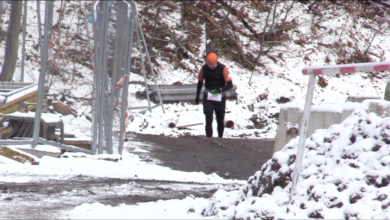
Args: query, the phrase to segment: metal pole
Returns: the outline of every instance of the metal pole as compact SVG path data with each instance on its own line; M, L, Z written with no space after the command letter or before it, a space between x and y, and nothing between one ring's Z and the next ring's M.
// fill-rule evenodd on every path
M53 11L53 1L46 1L45 8L45 15L44 38L44 47L42 48L41 67L39 80L38 87L38 98L36 107L36 111L34 124L33 141L32 147L35 148L38 143L39 134L40 130L41 115L42 111L44 95L44 91L46 71L47 61L48 54L49 42L51 35Z
M107 61L106 57L107 51L107 43L108 21L108 6L109 2L105 1L101 1L102 11L102 15L103 19L102 20L102 30L100 34L101 38L102 46L102 53L100 59L101 57L102 68L100 78L101 76L100 103L100 114L99 119L100 117L99 132L99 139L98 148L99 154L103 154L103 148L102 144L103 138L103 125L105 120L104 117L105 96L105 88L106 80L107 69L106 71L107 65Z
M114 56L114 61L113 70L111 78L110 101L108 112L108 118L113 118L114 104L116 93L117 92L116 85L117 73L119 76L118 69L122 69L121 63L116 61L119 59L123 59L125 54L124 49L119 47L119 43L120 41L123 48L123 42L128 38L128 25L129 17L127 21L119 21L120 16L119 13L126 13L127 16L130 9L130 5L126 8L121 8L122 5L119 5L120 2L117 2L117 11L116 22L117 20L115 33ZM110 151L107 153L111 154L113 153L112 138L112 134L113 120L108 120L109 125L109 129L106 134L108 138L107 146L111 146ZM120 29L125 28L126 30L123 35L120 35L120 33L123 33ZM125 27L118 25L120 24L125 24ZM120 49L121 53L122 54L118 54Z
M109 126L112 128L107 132L107 136L111 136L111 137L107 143L108 146L111 146L109 152L107 153L111 154L113 153L112 142L112 135L113 115L114 105L116 90L116 83L118 82L115 82L116 77L115 76L117 73L117 69L122 67L117 67L117 63L116 61L118 58L118 50L119 38L117 29L115 33L116 34L115 38L114 53L114 63L113 70L111 78L111 87L109 91L110 91L110 102L108 112L108 118L112 119L110 120L108 120ZM122 59L122 56L121 58L118 59ZM118 15L117 18L118 20Z
M165 112L162 101L161 94L160 90L159 90L157 82L153 68L152 64L147 47L146 42L144 38L144 36L138 16L137 15L136 20L138 27L138 29L140 32L146 53L148 61L150 65L151 70L153 78L155 82L155 84L160 101L160 104L162 108L164 114Z
M104 6L100 1L95 4L95 29L96 29L95 33L95 37L97 44L95 47L95 52L94 52L96 59L95 58L94 76L96 81L94 83L95 92L94 93L95 97L94 97L96 101L94 106L95 110L94 115L94 139L96 146L98 154L102 154L102 124L101 111L102 111L101 107L104 100L101 99L101 92L103 88L102 80L103 70L102 65L104 58L102 51L104 47L103 44L104 37L102 36L104 31L103 28L103 20L104 20L102 11ZM100 4L99 8L96 7Z
M98 24L97 7L99 3L100 2L96 2L93 9L94 21L93 25L94 31L94 68L93 72L94 72L93 94L92 101L92 109L93 119L92 134L91 150L95 155L97 152L97 146L96 148L97 142L97 107L98 101L97 97L98 87L97 89L98 81L98 75L99 73L98 68L99 62L98 54L99 56L98 49L99 51L98 32Z
M298 181L300 172L301 172L302 166L303 155L305 147L305 141L307 137L308 128L310 119L311 105L315 85L316 75L314 74L310 74L309 79L307 92L305 105L301 123L299 129L299 141L297 150L297 154L295 162L295 165L293 173L293 178L292 187L290 193L290 199L291 201L296 186Z
M96 140L97 146L97 154L101 154L101 142L99 136L100 138L101 133L100 126L101 122L100 113L101 108L100 110L101 103L102 101L100 97L102 86L101 79L102 71L102 61L101 63L102 57L102 36L101 38L102 32L102 15L101 11L103 6L102 7L102 2L99 1L100 5L96 10L97 17L96 15L96 27L97 29L96 36L98 44L96 48L95 49L95 55L97 58L95 65L96 83L95 81L96 94L95 101L96 99L95 110L95 117L96 125L94 129L97 133Z
M40 54L42 58L42 43L43 45L42 38L42 33L41 22L40 5L40 0L38 0L36 1L37 5L37 11L38 27L38 32L39 40L38 45L39 43Z
M26 29L27 11L27 5L28 1L24 1L24 6L23 23L23 27L22 48L22 52L21 69L21 82L24 82L24 75L25 59L26 35Z
M141 60L141 64L143 75L144 80L146 89L146 94L148 102L148 108L151 113L151 108L149 92L147 91L149 91L147 83L146 73L144 63L144 59L143 57L141 44L140 35L138 29L139 28L136 28L137 38L139 51L140 51ZM148 49L146 48L145 48L146 50ZM137 25L136 23L135 25Z
M130 11L129 9L128 14L128 15L130 26L128 34L129 34L129 39L126 43L126 54L125 59L126 59L124 71L124 76L129 76L131 62L132 48L134 33L134 25L136 14L136 10L134 2L129 2L123 1L129 5L131 5L131 16L129 15ZM121 116L120 119L120 127L119 148L119 152L122 156L123 146L125 123L125 116L127 109L128 84L128 78L126 78L126 82L124 82L122 90Z

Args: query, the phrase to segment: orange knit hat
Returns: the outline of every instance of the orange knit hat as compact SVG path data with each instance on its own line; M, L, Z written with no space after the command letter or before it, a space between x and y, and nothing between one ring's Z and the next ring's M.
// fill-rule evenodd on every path
M213 65L217 63L217 55L214 53L209 53L207 56L206 60L207 64Z

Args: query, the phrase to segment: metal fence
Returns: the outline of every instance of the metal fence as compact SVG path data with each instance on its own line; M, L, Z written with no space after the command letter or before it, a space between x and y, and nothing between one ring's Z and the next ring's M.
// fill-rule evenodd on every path
M18 67L21 71L19 80L25 80L23 72L32 72L32 76L28 78L34 82L34 71L39 71L38 90L38 99L36 103L36 112L34 116L34 131L32 137L21 140L0 140L0 144L31 144L35 147L39 143L52 145L67 150L95 154L110 153L122 153L125 131L131 108L127 100L130 72L140 70L144 78L146 88L151 81L158 88L157 81L139 21L134 1L99 1L95 2L49 1L24 1L23 33L21 37L21 50ZM44 139L40 135L41 123L52 116L48 114L42 115L44 97L50 96L58 102L62 93L62 99L79 101L84 99L86 106L82 113L78 112L75 118L62 117L65 126L79 126L87 128L91 144L91 149L84 149ZM152 106L149 98L148 106L140 107L146 110L150 110L158 106L163 108L160 94L160 103ZM91 122L81 121L81 115L89 118ZM3 17L9 16L9 10L5 10ZM71 13L71 16L63 16L67 13Z

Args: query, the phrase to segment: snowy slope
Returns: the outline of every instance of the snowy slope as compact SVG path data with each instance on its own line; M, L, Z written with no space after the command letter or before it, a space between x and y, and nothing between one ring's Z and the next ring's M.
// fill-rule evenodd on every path
M246 69L240 64L229 59L229 54L220 53L220 62L226 65L233 77L233 83L237 86L238 100L227 102L227 116L234 119L237 127L225 130L225 137L240 138L274 138L276 133L278 115L281 104L276 101L281 97L285 97L290 99L292 103L303 104L305 99L308 77L302 75L301 70L308 65L332 65L351 62L364 62L358 57L369 48L369 59L376 62L387 61L390 48L388 43L389 35L387 23L375 23L375 19L369 19L361 15L363 10L361 6L352 10L344 4L331 4L324 9L321 16L309 12L309 4L296 2L289 18L298 24L296 28L288 31L290 40L275 47L270 54L274 59L264 56L261 60L261 64L255 69L250 85L248 84L252 71ZM173 135L204 135L204 126L195 126L190 130L179 130L167 128L169 122L178 120L178 124L192 124L204 121L201 106L195 106L189 103L164 104L167 113L163 115L159 108L143 115L138 115L133 123L129 126L129 130L143 133ZM349 95L362 96L383 96L385 86L387 80L386 73L371 73L378 77L369 77L370 73L357 73L344 76L326 76L321 78L327 83L326 88L316 85L313 104L326 103L343 103ZM182 62L188 64L188 69L176 68L162 57L157 57L157 61L161 78L158 82L162 84L170 84L178 81L185 84L197 82L197 71L203 63L203 59L196 59L196 66L192 65L189 59L182 58ZM165 19L169 20L169 25L179 36L188 37L180 28L179 11L175 10L167 10L164 15ZM246 1L233 1L233 7L240 8L254 21L261 22L266 13L257 13ZM252 43L244 36L240 36L243 45L250 44L246 47L249 55L259 49L259 45ZM131 94L144 89L140 86L130 86L131 105L136 106L146 105L146 100L140 104ZM199 42L198 54L189 54L197 58L202 57L204 46ZM377 34L373 29L368 28L369 24L376 27L381 26L383 31ZM237 26L244 28L240 22L235 21ZM137 75L130 80L138 81ZM158 49L154 49L156 54L161 54ZM138 5L141 12L144 5ZM256 127L256 122L264 125ZM142 21L148 18L141 16ZM255 31L261 31L259 26Z
M333 126L327 130L319 130L308 138L301 177L296 193L289 202L290 178L294 163L298 138L294 139L279 152L238 191L227 192L220 189L210 200L190 197L179 201L160 201L132 206L109 207L98 203L79 206L65 216L73 218L105 218L109 217L130 218L130 212L135 213L134 218L146 217L144 210L159 210L151 218L261 218L291 218L383 219L390 218L389 181L390 172L389 145L389 120L359 110L341 124ZM235 128L225 130L225 137L236 138L275 138L280 104L276 100L283 96L290 99L292 103L304 104L308 77L302 75L301 71L305 65L329 65L362 61L361 56L366 50L370 61L389 61L390 48L388 22L377 22L373 19L362 16L363 7L351 9L347 4L331 4L322 10L321 16L309 11L309 4L295 3L290 22L298 23L297 27L286 32L290 40L276 46L274 51L261 59L261 64L254 71L250 86L249 81L252 73L226 53L219 54L219 60L227 66L231 73L239 95L237 101L227 101L227 115L235 120ZM26 182L47 179L66 179L80 174L98 177L130 178L136 176L147 179L155 178L167 180L225 182L221 177L199 173L182 173L142 162L137 156L125 153L123 162L115 164L104 161L97 161L95 157L61 159L43 158L40 166L6 164L1 167L2 181ZM82 13L76 14L77 9L90 6L92 2L56 1L54 15L57 22L60 11L65 12L60 24L64 28L54 34L52 56L56 59L59 74L47 76L51 94L63 92L76 97L90 99L92 73L88 59L89 52L86 41L76 40L74 34L79 33L83 39L87 39L87 31L77 24L83 21ZM203 122L202 106L189 103L164 104L165 115L160 107L144 114L133 112L135 118L126 131L172 136L185 135L204 135L204 125L196 126L186 130L171 129L167 125L172 121L179 125ZM325 76L326 86L316 85L313 104L326 103L342 103L349 95L382 96L389 73L371 73L376 75L371 78L369 73L359 73L343 76ZM154 48L159 84L171 84L178 81L185 84L196 83L199 67L203 65L202 54L204 50L204 33L198 32L198 41L195 54L187 51L197 64L186 58L179 61L187 67L178 66L163 57L162 48ZM90 111L87 100L69 98L64 102L78 110L78 118L71 115L62 117L66 130L83 136L90 136L90 123L86 118ZM33 48L35 38L28 38L27 54L30 58L26 63L26 81L37 82L39 73L39 51ZM179 27L180 10L165 10L161 21L173 29L176 36L189 42L189 34ZM250 1L233 1L233 6L240 9L252 19L252 24L261 22L265 15L257 12L250 7ZM145 90L144 86L131 84L129 90L130 107L147 106L147 101L135 99L135 92ZM250 56L257 53L260 47L244 36L238 36L241 44L246 45L244 52ZM36 15L29 13L28 34L37 37ZM80 54L88 66L72 61ZM131 74L130 81L143 81L139 75ZM137 1L137 6L140 12L146 6ZM149 18L140 16L141 21L145 24ZM93 170L88 167L106 167L101 170ZM254 26L257 32L261 33L261 26ZM235 21L238 28L244 29L241 23ZM29 3L29 7L35 11L35 4ZM383 15L371 15L375 18L387 17ZM18 82L20 75L16 74L13 79ZM254 121L264 124L256 128ZM167 44L174 51L177 45ZM145 33L150 36L151 30L146 28ZM21 70L19 59L17 69ZM81 165L87 168L78 170ZM150 13L156 13L155 7ZM153 84L149 78L148 83Z
M353 218L362 219L390 219L390 190L388 186L390 182L390 123L389 118L381 118L372 113L368 114L363 110L359 109L354 111L352 115L340 124L334 125L328 129L317 130L312 136L307 139L303 163L303 169L300 175L300 180L291 201L289 193L291 189L291 176L295 163L298 138L291 140L281 151L274 154L273 158L263 165L262 169L248 179L248 183L238 191L229 192L219 191L215 193L210 203L203 212L204 215L231 219L274 218L288 219L293 218L304 218L347 219Z

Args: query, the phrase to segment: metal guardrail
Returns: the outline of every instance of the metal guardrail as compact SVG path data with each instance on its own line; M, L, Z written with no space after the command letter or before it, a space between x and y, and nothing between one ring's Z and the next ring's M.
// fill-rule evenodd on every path
M169 102L189 102L194 101L196 96L197 84L189 84L185 85L159 85L157 90L156 86L151 85L148 90L138 91L135 96L140 99L146 99L147 94L145 93L148 91L149 96L151 97L151 101L157 103L159 102L158 91L160 91L161 95L162 101L166 103ZM237 95L238 95L236 91L237 87L233 85L233 88L225 92L227 99L237 99ZM200 94L203 94L205 88L203 87ZM204 100L203 99L203 95L200 95L200 101Z

